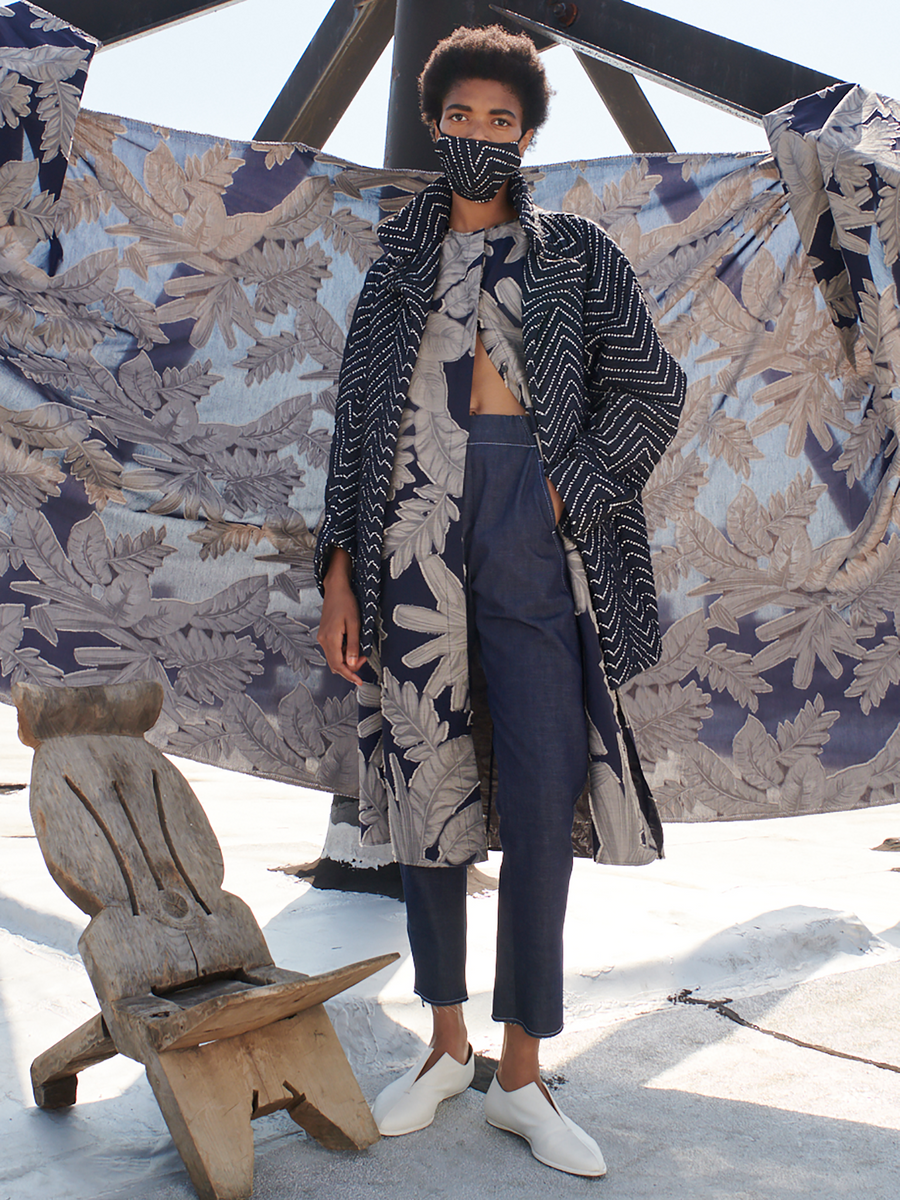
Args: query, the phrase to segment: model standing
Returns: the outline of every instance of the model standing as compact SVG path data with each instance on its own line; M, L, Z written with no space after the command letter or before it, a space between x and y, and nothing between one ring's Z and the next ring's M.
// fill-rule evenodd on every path
M400 1135L430 1125L439 1102L468 1088L475 1065L464 1022L466 866L487 856L469 705L469 668L475 654L483 666L493 727L502 850L493 1017L505 1025L500 1065L484 1102L489 1123L527 1138L537 1159L566 1172L597 1176L606 1171L597 1143L560 1112L539 1078L539 1042L562 1029L562 935L572 858L571 833L575 803L589 781L597 860L640 864L662 853L662 831L614 691L659 657L659 627L640 492L676 429L684 395L684 374L659 342L629 263L598 226L580 217L537 210L519 171L521 156L546 116L549 87L530 39L495 28L457 30L435 48L420 78L421 107L446 172L378 230L385 255L368 271L344 355L317 567L324 597L319 639L332 670L357 685L360 705L360 817L364 842L391 842L403 876L417 993L433 1007L433 1041L419 1063L381 1092L372 1110L383 1135Z

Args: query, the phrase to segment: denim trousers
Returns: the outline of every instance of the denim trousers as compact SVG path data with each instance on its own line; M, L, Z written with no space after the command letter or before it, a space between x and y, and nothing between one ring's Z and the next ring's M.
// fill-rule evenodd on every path
M565 558L530 417L485 414L473 417L469 435L461 513L470 642L480 657L486 680L498 781L496 800L503 857L500 877L493 1019L520 1025L534 1037L555 1036L563 1026L563 929L572 864L571 835L575 804L586 780L588 756L581 649ZM463 866L401 867L417 994L430 1005L451 1005L467 999L465 976L467 868Z

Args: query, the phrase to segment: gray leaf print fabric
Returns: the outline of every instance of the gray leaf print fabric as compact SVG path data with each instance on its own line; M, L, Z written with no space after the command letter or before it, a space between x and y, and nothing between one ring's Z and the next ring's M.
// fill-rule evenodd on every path
M313 533L321 516L337 376L349 317L367 267L380 255L376 224L426 184L428 177L348 166L296 145L238 143L78 110L67 86L44 109L32 63L54 47L54 81L81 87L93 47L62 23L38 29L32 8L17 2L0 11L0 503L0 687L6 700L12 680L77 684L158 678L167 697L154 737L164 750L339 793L358 789L356 701L325 669L314 640L320 606L312 575ZM667 820L714 820L870 806L900 799L900 544L897 447L900 364L897 102L860 88L841 88L799 101L767 119L772 155L667 155L565 163L525 172L539 206L592 217L630 258L665 342L691 381L680 431L643 492L664 630L664 658L622 695L655 796ZM457 487L440 356L420 394L420 425L410 424L395 463L395 486L406 488L409 554L446 542ZM436 688L454 644L451 588L431 577L447 615L442 629L415 630L442 612L423 576L427 603L400 614ZM435 482L402 462L423 450ZM482 339L488 347L495 322L482 310Z

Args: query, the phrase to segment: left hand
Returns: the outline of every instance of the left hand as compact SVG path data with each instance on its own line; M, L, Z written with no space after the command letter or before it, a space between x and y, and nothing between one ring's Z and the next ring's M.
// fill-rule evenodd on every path
M556 523L558 525L562 517L565 508L564 503L554 484L549 479L545 477L548 490L553 507Z

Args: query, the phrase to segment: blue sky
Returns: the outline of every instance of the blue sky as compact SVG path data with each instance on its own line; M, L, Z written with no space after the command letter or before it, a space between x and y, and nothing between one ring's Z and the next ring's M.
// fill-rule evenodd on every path
M86 107L238 140L250 139L330 6L330 0L237 0L210 14L99 53L92 64L84 99ZM841 26L851 8L842 0L756 0L750 5L720 0L641 0L641 6L706 28L751 45L900 98L900 7L897 0L868 0L854 10L864 16L851 26ZM625 154L629 150L574 57L561 47L544 55L555 94L550 120L527 159L537 163ZM656 85L641 83L679 152L761 150L767 147L762 129ZM325 147L330 153L373 166L382 162L391 54L390 45Z

